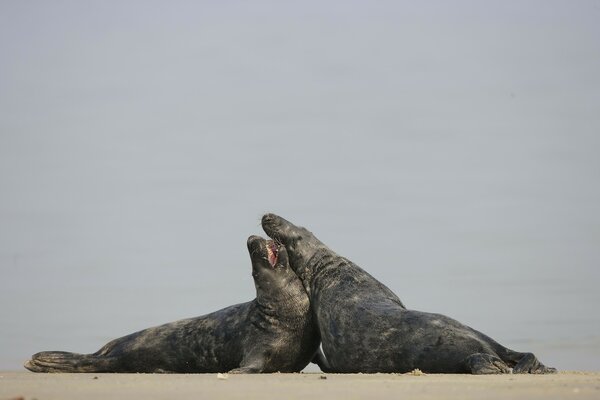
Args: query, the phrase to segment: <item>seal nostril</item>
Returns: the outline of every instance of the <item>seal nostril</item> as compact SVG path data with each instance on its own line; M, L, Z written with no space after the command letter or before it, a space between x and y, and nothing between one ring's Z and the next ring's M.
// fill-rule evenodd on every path
M264 215L263 215L262 219L261 223L262 221L263 226L272 222L273 220L273 214L268 213Z
M278 222L277 218L274 214L268 213L269 214L265 214L262 218L261 223L263 229L268 235L272 237L277 233L278 229Z

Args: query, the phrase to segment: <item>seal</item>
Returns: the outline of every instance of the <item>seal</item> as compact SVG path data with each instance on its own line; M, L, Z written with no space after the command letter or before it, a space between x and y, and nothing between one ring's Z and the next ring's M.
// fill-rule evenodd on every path
M270 237L283 243L288 251L291 266L303 282L310 299L313 312L321 337L323 353L317 352L314 360L324 372L362 373L375 373L408 372L416 369L432 373L469 373L476 374L517 373L551 373L557 370L545 366L531 353L522 353L508 349L482 333L443 315L406 309L400 300L385 286L354 263L332 251L309 231L273 214L265 214L262 219L262 227Z
M279 243L252 235L247 242L252 264L252 273L256 289L256 298L248 302L231 306L203 316L178 321L143 330L111 341L94 354L80 354L64 352L43 352L35 354L24 366L28 369L35 372L130 372L153 373L197 373L220 372L242 373L295 372L302 370L310 361L319 346L318 332L312 318L309 300L301 282L290 267L285 247Z

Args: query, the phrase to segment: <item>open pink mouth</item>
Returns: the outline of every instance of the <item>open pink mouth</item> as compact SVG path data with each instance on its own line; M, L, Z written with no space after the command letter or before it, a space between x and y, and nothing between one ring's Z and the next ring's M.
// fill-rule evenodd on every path
M278 248L276 244L272 241L267 241L266 245L267 253L267 257L271 267L275 267L276 263L277 263L278 253Z

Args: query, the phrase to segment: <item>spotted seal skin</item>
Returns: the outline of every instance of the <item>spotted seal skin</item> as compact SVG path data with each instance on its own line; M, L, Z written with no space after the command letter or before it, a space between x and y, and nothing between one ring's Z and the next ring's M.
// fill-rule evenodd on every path
M94 354L81 354L62 352L43 352L35 354L24 366L28 369L35 372L111 372L184 373L229 372L233 373L294 372L302 370L310 361L319 346L318 333L312 319L308 297L301 282L289 266L286 248L275 242L252 236L247 243L252 263L252 270L257 296L253 301L231 306L204 316L174 322L140 331L111 341Z
M326 372L340 372L344 373L407 372L417 369L432 373L471 373L475 374L520 373L551 373L557 370L545 366L531 353L521 353L508 349L484 334L443 315L406 309L399 299L386 287L355 264L332 251L309 231L273 214L265 214L262 219L262 227L270 237L283 243L287 249L291 265L303 282L310 299L314 317L320 331L323 353L319 351L313 360Z

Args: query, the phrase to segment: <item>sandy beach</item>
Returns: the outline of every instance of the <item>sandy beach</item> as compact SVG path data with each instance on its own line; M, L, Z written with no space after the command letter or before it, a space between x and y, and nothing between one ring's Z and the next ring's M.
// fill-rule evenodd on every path
M289 374L237 375L200 374L196 375L122 374L37 374L26 372L2 372L0 376L0 400L105 399L199 399L306 399L315 397L333 399L376 399L404 397L414 399L498 399L502 398L519 399L600 399L600 372L563 372L552 375L506 375L484 376L461 375L361 374L331 374L311 373Z

